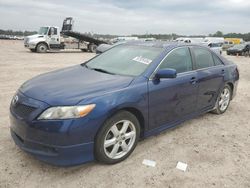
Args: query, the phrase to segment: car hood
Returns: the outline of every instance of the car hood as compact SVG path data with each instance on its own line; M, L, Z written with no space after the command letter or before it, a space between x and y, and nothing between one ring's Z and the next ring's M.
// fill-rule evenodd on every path
M63 105L74 105L78 103L87 97L102 95L105 93L110 92L121 89L129 85L133 79L133 77L122 76L118 75L113 75L92 70L80 65L67 68L40 75L24 83L19 89L22 93L28 97L42 101L47 103L52 106Z
M227 50L236 51L240 51L244 49L242 48L243 49L239 48L236 48L232 47Z
M29 39L40 38L44 37L44 35L36 34L32 35L26 37Z

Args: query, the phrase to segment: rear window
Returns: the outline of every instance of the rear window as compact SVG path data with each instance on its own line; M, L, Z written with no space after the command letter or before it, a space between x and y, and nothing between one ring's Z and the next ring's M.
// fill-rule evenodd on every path
M221 60L214 54L213 53L214 64L217 65L222 65L223 64Z
M196 68L199 69L205 68L209 67L214 66L214 63L212 55L208 50L201 48L193 48L194 57L196 64Z

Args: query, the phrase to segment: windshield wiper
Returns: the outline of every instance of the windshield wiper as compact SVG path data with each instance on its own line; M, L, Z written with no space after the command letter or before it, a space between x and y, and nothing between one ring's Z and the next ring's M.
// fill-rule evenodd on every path
M105 73L115 75L115 73L110 72L106 70L99 68L91 68L91 69L96 71Z
M116 75L116 74L108 71L101 68L94 68L90 67L86 64L81 65L84 66L89 69L91 70L95 70L96 71L105 73L109 74Z

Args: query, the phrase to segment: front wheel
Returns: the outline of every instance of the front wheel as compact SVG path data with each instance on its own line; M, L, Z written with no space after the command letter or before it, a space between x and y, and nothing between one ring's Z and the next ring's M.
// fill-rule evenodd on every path
M230 86L226 85L222 90L219 95L216 102L215 107L215 108L212 112L217 114L221 114L225 112L227 109L230 103L232 92Z
M95 144L95 156L98 161L103 162L109 164L113 164L122 161L128 157L133 151L137 144L139 138L140 132L140 127L139 122L135 116L129 112L125 111L122 111L109 118L98 133L96 137Z
M48 49L47 45L43 43L40 44L39 43L36 49L37 52L40 53L46 53Z

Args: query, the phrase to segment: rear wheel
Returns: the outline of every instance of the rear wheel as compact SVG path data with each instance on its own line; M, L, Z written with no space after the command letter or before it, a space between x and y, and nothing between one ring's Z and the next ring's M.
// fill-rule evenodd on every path
M221 114L225 112L227 109L230 103L232 92L230 86L226 85L222 90L219 95L216 102L215 107L215 108L212 112L217 114Z
M81 49L82 52L87 52L87 49Z
M97 45L93 44L90 44L88 47L89 51L93 53L96 53Z
M133 151L137 144L139 138L140 132L140 127L139 122L135 116L129 112L125 111L122 111L109 118L98 133L96 138L95 145L95 155L97 160L109 164L113 164L122 161L128 157Z
M43 43L39 44L38 45L36 48L36 51L39 53L46 53L48 49L47 45Z

